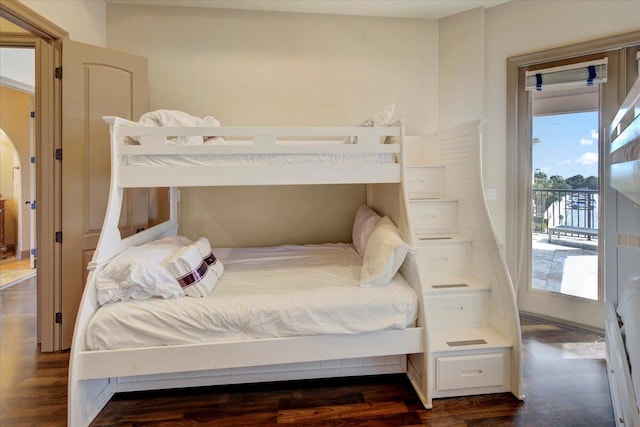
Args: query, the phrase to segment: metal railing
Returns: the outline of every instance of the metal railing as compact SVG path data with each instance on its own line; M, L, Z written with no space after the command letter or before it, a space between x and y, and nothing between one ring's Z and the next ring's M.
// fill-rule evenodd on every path
M532 228L533 232L547 233L549 227L554 227L562 225L570 227L598 230L598 190L568 190L546 189L532 189Z

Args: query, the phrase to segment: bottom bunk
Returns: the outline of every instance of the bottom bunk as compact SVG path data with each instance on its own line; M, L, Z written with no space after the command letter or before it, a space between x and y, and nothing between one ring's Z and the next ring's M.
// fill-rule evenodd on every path
M640 396L640 279L627 285L616 308L612 302L607 303L605 315L606 341L606 359L611 396L617 426L640 426L640 412L639 408Z
M193 242L175 235L175 228L159 227L159 234L150 229L143 232L148 240L133 236L136 242L90 272L76 328L71 357L69 384L69 425L88 425L115 392L240 383L407 372L407 354L424 353L425 332L418 317L421 310L419 284L408 283L398 271L409 249L390 220L376 215L364 206L358 212L354 226L354 244L293 245L264 248L211 249L206 238ZM168 270L173 276L173 281L161 282Z

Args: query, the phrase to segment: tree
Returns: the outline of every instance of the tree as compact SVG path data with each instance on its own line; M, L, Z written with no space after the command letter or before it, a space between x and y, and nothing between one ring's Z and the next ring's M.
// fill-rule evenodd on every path
M540 189L549 188L549 181L546 174L545 173L538 170L534 173L534 179L533 188L535 188Z
M584 177L580 174L567 178L565 181L568 185L569 184L570 188L575 189L585 188L586 186L586 181Z
M563 190L564 189L571 189L571 187L565 180L562 176L556 175L554 175L549 178L550 184L550 188Z
M588 189L594 190L598 190L599 186L599 181L597 177L593 176L590 176L585 179L585 184Z

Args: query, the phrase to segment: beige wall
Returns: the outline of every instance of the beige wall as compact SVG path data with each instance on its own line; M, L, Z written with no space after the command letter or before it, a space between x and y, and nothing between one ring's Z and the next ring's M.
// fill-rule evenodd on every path
M484 113L487 120L484 133L483 158L485 185L497 189L498 200L490 200L488 203L500 241L505 242L506 215L515 214L506 212L505 188L506 176L506 59L513 56L610 36L640 29L640 1L560 1L518 0L487 9L485 13L484 37L485 45L485 59Z
M439 20L439 128L444 129L483 118L484 47L484 9L479 8Z
M69 39L102 47L106 46L106 5L105 0L18 0L23 4L69 33Z
M29 199L30 178L29 173L30 156L29 145L29 127L30 95L10 88L0 86L0 127L6 134L13 146L8 142L3 141L1 165L2 169L0 186L2 195L7 198L5 205L7 209L5 216L6 232L5 243L14 245L17 251L29 251L29 207L23 203ZM20 174L14 177L16 181L12 181L12 174ZM14 160L13 152L14 148L17 155ZM13 172L13 166L21 168ZM19 188L15 188L14 183L19 183Z
M109 3L107 10L108 47L149 57L151 108L179 109L195 115L213 115L226 125L356 125L392 102L396 102L396 117L408 117L409 132L413 134L435 131L438 125L438 23L425 20L367 18L186 8L144 7ZM185 234L193 236L202 233L219 245L265 244L291 242L350 241L351 223L357 206L364 201L364 188L360 186L293 187L183 190L181 212Z

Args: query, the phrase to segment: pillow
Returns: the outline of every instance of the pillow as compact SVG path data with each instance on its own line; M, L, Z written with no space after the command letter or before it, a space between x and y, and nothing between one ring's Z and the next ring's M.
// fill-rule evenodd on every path
M371 118L364 121L358 126L363 127L382 127L389 126L391 123L393 115L395 108L395 102L386 107ZM358 144L358 136L351 136L344 139L344 144ZM382 137L382 143L386 137Z
M381 218L381 216L364 204L359 207L356 213L352 231L352 238L353 244L356 250L361 257L364 257L366 246L372 232L374 228Z
M209 268L208 258L204 260L198 245L194 244L181 248L167 263L167 268L180 285L186 295L192 297L204 297L210 294L214 289L218 280L218 274ZM212 252L209 252L210 256L215 260Z
M377 287L386 286L394 276L402 264L409 250L409 246L401 239L397 229L391 220L385 216L376 225L367 243L360 278L360 285L366 287Z
M172 299L184 296L184 292L174 277L167 269L164 264L174 254L184 246L179 243L161 243L153 242L139 246L130 247L118 255L97 273L96 281L97 299L100 305L111 302L133 299L142 300L157 297Z

